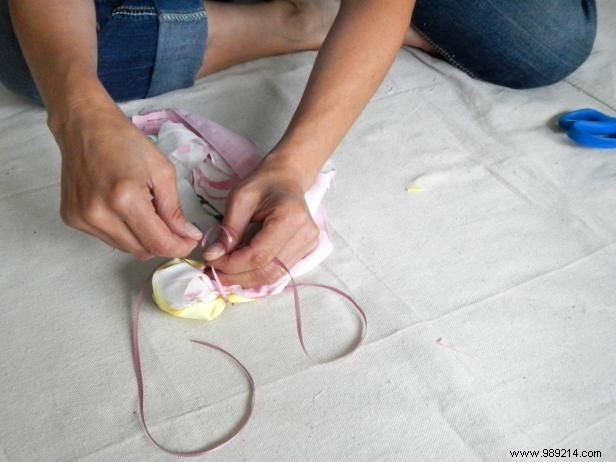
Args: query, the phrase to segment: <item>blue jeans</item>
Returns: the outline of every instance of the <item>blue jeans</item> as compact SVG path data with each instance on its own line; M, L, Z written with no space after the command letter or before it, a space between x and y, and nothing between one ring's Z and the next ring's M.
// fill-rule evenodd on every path
M202 0L94 0L96 10L98 49L98 77L115 101L124 101L154 96L170 91L191 86L203 61L207 35L207 19ZM41 104L38 91L31 77L12 28L6 0L0 0L0 63L0 82L16 93Z
M506 87L521 89L545 86L562 80L579 67L589 56L596 36L597 14L595 0L417 0L412 20L413 27L431 43L446 60L472 77Z
M560 81L580 66L590 54L596 33L596 0L417 0L412 20L412 26L433 45L445 59L474 78L508 87L521 89L544 86ZM115 100L122 101L143 98L192 85L203 59L207 34L207 20L201 0L95 0L98 28L99 76L103 84ZM16 93L38 102L40 98L21 53L11 25L6 0L0 0L0 82Z

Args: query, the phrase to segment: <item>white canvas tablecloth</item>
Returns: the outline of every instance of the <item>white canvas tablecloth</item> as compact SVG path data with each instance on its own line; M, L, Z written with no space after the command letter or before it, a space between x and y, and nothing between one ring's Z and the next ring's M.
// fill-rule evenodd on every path
M333 157L338 172L333 189L325 199L335 250L319 272L303 279L333 284L351 293L365 307L370 323L365 345L349 358L327 365L314 364L302 355L296 336L289 294L232 309L212 323L172 318L147 303L143 312L142 337L149 423L161 442L187 450L226 434L244 410L247 389L240 372L220 356L188 342L190 338L206 339L230 350L248 366L258 384L254 418L234 442L207 458L214 461L331 460L402 460L439 461L512 460L509 450L560 448L602 451L602 461L616 459L616 153L575 147L553 124L556 114L583 106L616 113L616 2L600 2L600 30L594 52L586 64L563 83L531 91L512 91L472 80L454 68L418 52L402 50L388 78ZM45 125L45 113L0 89L0 309L0 461L144 461L171 460L147 442L136 415L136 389L130 354L130 310L135 294L155 262L143 264L63 225L59 216L59 153ZM122 106L128 114L147 107L179 107L211 118L268 149L278 140L298 101L316 54L304 53L241 65L198 83L194 88ZM336 354L352 341L359 325L350 309L325 293L309 289L302 293L308 347L321 359ZM404 192L409 183L424 189L420 192Z

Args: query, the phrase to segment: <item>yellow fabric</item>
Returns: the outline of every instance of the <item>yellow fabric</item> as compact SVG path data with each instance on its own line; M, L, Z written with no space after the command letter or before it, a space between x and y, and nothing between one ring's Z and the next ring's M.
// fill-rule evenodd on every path
M164 299L160 289L155 282L154 276L152 280L153 300L160 309L173 316L187 318L205 320L212 320L219 316L224 310L227 304L221 295L212 301L206 302L196 300L184 307L178 308L172 307L168 301ZM187 263L195 267L200 268L204 267L203 263L193 260L176 258L168 261L161 265L155 270L154 275L161 270L180 263ZM253 301L254 300L235 293L228 293L227 298L228 302L233 304Z

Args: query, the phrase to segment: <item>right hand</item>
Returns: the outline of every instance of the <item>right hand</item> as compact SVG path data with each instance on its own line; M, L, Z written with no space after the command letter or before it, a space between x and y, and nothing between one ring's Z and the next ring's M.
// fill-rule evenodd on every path
M111 246L132 254L141 260L155 256L184 257L194 249L201 237L201 232L185 218L180 208L173 165L122 113L116 106L104 110L91 108L86 112L69 118L58 124L50 125L62 152L61 198L61 217L66 224L97 237Z

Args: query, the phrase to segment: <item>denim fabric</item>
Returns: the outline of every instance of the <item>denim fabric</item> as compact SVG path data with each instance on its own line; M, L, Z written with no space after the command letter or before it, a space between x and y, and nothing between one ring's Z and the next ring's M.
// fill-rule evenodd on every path
M37 89L30 75L29 70L20 50L19 44L13 30L9 14L7 0L0 0L0 82L13 92L26 98L40 103L40 100Z
M431 43L448 62L464 71L472 77L499 85L518 89L545 86L562 80L581 65L590 54L596 34L597 13L595 0L417 0L412 20L413 27Z
M158 9L159 28L157 45L157 55L149 90L147 96L155 96L175 89L188 87L193 85L195 76L203 62L207 33L207 21L202 0L153 0Z
M203 61L207 36L207 18L201 0L95 0L98 44L98 74L102 83L115 101L124 101L143 98L190 86L194 83L195 76ZM4 63L0 68L0 81L9 89L40 104L40 97L22 55L12 27L8 11L7 0L0 0L0 62Z
M102 83L114 100L122 101L147 97L157 52L158 22L158 12L150 0L98 0L96 4L98 51L98 76Z
M511 88L529 88L548 85L563 79L583 63L591 51L596 33L596 0L417 0L412 20L413 27L430 41L451 64L463 70L472 77ZM99 73L101 80L114 99L121 101L152 96L191 85L203 59L207 35L207 20L201 0L95 0L99 30ZM0 0L0 81L13 91L34 100L40 101L12 30L6 0Z

